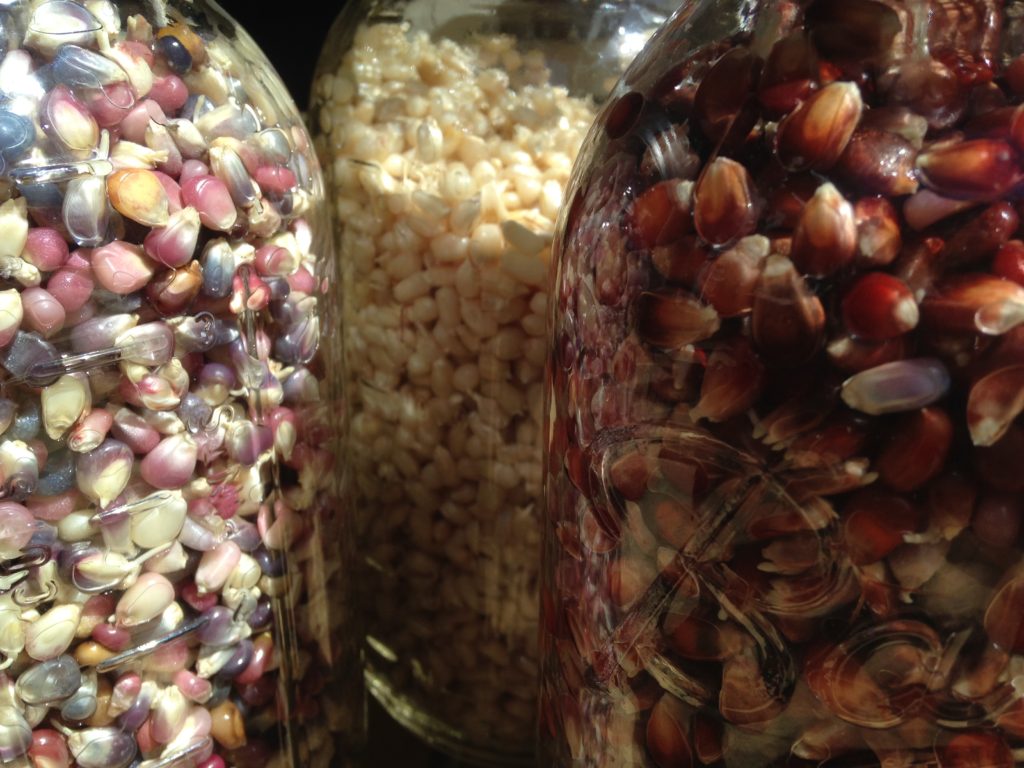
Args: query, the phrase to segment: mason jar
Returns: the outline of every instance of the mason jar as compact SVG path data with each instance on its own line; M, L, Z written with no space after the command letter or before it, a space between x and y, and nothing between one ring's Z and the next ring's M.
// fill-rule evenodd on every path
M203 0L141 4L106 0L13 0L0 9L0 520L0 760L12 766L79 766L83 768L344 765L359 743L362 706L354 628L347 625L338 456L341 403L320 348L321 332L335 312L332 237L318 163L296 107L255 43L214 3Z
M913 0L710 1L685 3L630 66L590 131L566 197L556 248L546 420L546 505L542 586L542 759L545 766L1013 766L1021 760L1024 706L1019 685L1022 656L1022 365L1021 116L1024 86L1019 7L1014 3Z
M365 597L367 687L396 718L433 744L465 760L493 764L528 763L533 752L536 699L542 397L550 243L569 172L596 106L650 32L666 15L663 2L492 2L466 4L441 0L350 3L330 32L314 86L312 121L338 227L346 399L350 412L346 459L352 482L348 505L360 558L353 575Z

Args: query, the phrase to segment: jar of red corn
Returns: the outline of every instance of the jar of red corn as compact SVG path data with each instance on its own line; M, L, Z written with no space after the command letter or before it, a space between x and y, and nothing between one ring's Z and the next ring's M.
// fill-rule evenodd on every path
M717 0L685 3L633 63L600 114L580 154L557 235L546 415L546 516L542 589L542 748L545 766L917 766L1009 768L1024 759L1024 326L1024 45L1021 4L996 0Z
M12 1L0 6L0 763L53 768L337 766L347 763L338 732L359 733L359 678L344 669L356 656L346 653L334 465L337 395L325 373L320 324L330 320L332 252L318 165L295 105L253 41L212 2Z

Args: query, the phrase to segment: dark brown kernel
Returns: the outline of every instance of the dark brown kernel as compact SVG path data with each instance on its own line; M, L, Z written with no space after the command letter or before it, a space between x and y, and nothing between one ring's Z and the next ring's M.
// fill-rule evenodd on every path
M884 3L873 0L814 0L806 11L805 22L818 49L825 57L857 61L866 60L884 60L891 54L894 41L903 27L898 15Z
M843 182L864 194L877 194L897 197L914 193L919 187L915 171L916 151L910 142L897 134L867 129L855 131L839 160L834 171Z
M769 115L780 116L790 112L809 96L815 87L818 73L817 54L807 34L801 30L796 30L775 43L767 58L758 88L758 100Z
M693 109L696 125L704 135L715 144L722 143L731 146L742 142L757 121L757 113L753 106L753 94L760 68L757 58L744 46L732 49L716 61L697 88Z
M644 105L644 96L637 91L630 91L622 96L607 109L604 126L608 139L618 139L625 135L635 124L639 117Z

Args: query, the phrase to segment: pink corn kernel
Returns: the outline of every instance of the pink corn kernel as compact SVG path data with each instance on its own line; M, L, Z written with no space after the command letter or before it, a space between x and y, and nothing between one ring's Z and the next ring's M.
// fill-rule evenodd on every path
M34 495L26 500L26 505L36 518L48 522L58 522L76 509L79 499L79 493L76 489L53 496L44 496Z
M185 697L191 701L198 703L202 703L208 700L212 692L212 685L208 680L199 677L192 672L186 669L182 669L175 673L173 679L174 683Z
M235 685L244 685L254 683L263 676L273 656L273 641L268 637L259 637L254 642L254 651L252 660L245 670L235 678Z
M116 602L112 595L94 595L88 599L84 605L79 625L79 632L83 635L91 635L95 628L106 623L108 618L114 613Z
M43 272L51 272L59 268L68 260L69 254L68 244L56 229L48 227L36 227L29 230L24 248L21 257L28 262Z
M151 68L155 61L153 52L149 46L139 41L126 40L117 43L115 47L129 54L132 58L141 59L147 63Z
M234 225L237 219L237 211L228 189L224 182L212 175L207 174L191 176L185 180L185 172L183 167L182 174L182 199L185 204L194 207L198 212L203 226L219 231L229 231Z
M118 82L103 86L99 89L91 90L87 93L84 99L87 107L101 128L112 129L118 126L136 104L136 95L130 84L123 82Z
M257 169L255 174L254 179L267 198L272 201L279 201L297 185L297 180L294 173L288 167L277 165L264 165Z
M148 96L160 106L166 114L177 113L184 105L189 95L187 86L181 78L172 74L156 78Z
M182 168L179 178L179 182L183 184L190 179L201 176L209 175L210 171L209 166L199 160L193 159L189 159L184 162Z
M92 450L99 446L109 432L113 419L111 412L103 408L98 408L91 411L74 425L68 434L68 447L77 452L84 452Z
M152 716L150 714L138 729L135 734L136 741L139 749L143 754L150 752L156 747L158 743L154 737L152 730Z
M153 171L154 174L164 188L167 195L169 205L168 210L169 214L173 214L179 211L184 207L182 202L180 185L176 180L167 174L161 171Z
M44 728L39 728L32 732L32 743L27 752L32 765L39 768L68 768L71 764L71 759L67 745L63 736L55 730Z
M108 244L95 249L92 253L92 268L96 281L107 290L120 295L132 293L144 287L150 280L155 270L155 264L144 255L142 248L132 243L116 240Z
M131 642L131 636L127 629L107 623L101 623L94 628L91 634L92 639L112 651L119 652L128 648Z
M32 440L26 441L27 447L32 451L36 458L39 467L44 467L46 463L49 453L47 446L41 439L34 439Z
M120 124L121 136L127 140L139 144L145 144L145 132L151 119L162 124L166 124L167 118L163 110L157 102L151 99L146 99L136 105L123 119Z
M66 312L76 312L87 304L94 288L92 280L92 271L87 265L85 269L74 269L66 266L53 272L46 284L46 289L53 298L57 300Z
M298 267L297 259L285 248L273 245L265 245L256 250L254 264L260 275L267 276L286 276L296 271Z
M161 675L169 675L185 669L188 665L189 659L189 650L187 644L183 641L179 640L167 644L158 648L145 659L145 667L147 671Z
M196 611L201 612L213 607L218 603L218 594L200 594L197 587L194 582L189 582L181 588L181 599Z
M300 267L296 272L287 277L287 281L292 290L308 294L314 293L316 289L316 281L313 275L304 267Z
M23 290L21 296L24 316L23 323L25 327L37 332L45 338L49 338L64 327L66 311L61 303L46 289L37 287L31 287Z

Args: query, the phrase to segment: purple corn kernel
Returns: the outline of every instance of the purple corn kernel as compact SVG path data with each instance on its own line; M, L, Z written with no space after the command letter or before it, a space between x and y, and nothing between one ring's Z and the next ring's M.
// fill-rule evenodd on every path
M260 547L253 555L265 575L272 577L278 577L284 575L286 568L286 560L280 553L268 551L265 547Z
M129 710L136 701L142 688L142 680L139 674L134 672L127 672L120 676L112 688L107 712L109 716L117 717Z
M194 433L204 429L209 425L213 414L213 408L192 391L183 397L177 413L190 433Z
M207 619L206 623L198 630L197 635L200 642L208 646L223 646L237 641L237 631L233 625L233 612L225 606L217 605L204 613Z
M76 509L80 499L80 495L77 490L73 490L53 496L45 496L35 495L26 501L26 505L36 519L49 522L58 522Z
M13 340L0 357L0 364L14 377L20 378L28 375L34 367L52 363L59 360L60 356L55 347L32 332L17 331Z
M111 431L112 435L125 443L133 452L139 455L145 455L152 451L160 442L160 435L142 416L127 408L121 408L114 415Z
M169 677L188 666L190 655L189 646L183 638L162 644L146 657L145 666L147 672L165 677Z
M244 466L254 466L261 454L273 447L273 434L270 428L262 425L258 425L246 420L238 420L228 425L225 445L230 459Z
M238 645L234 653L226 663L218 670L217 677L219 681L232 681L239 677L248 667L252 661L254 656L254 649L252 641L248 639L244 639Z
M264 596L259 599L255 608L247 619L247 622L253 630L261 630L270 626L274 616L273 609L268 598Z
M235 530L229 534L227 540L237 544L241 551L246 553L250 553L256 550L261 544L261 539L258 528L253 524L247 521L240 521L236 519L229 522L229 527L234 526Z
M319 381L307 368L299 367L283 382L284 402L290 405L300 405L306 403L318 402L320 398L319 391Z
M73 352L77 354L83 354L113 347L116 339L136 325L136 320L131 314L117 314L98 317L84 322L75 327L71 333L71 344Z

